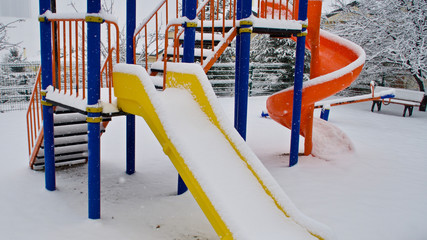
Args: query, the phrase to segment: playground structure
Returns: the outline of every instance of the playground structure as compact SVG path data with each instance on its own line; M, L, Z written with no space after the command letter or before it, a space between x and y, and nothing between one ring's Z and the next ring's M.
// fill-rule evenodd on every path
M29 142L30 167L44 166L47 190L55 190L55 165L79 163L88 159L89 199L89 219L100 219L100 136L111 117L127 114L127 135L126 172L131 175L135 170L135 114L143 116L179 172L178 193L183 193L188 187L219 236L225 239L241 238L246 239L259 239L267 232L272 234L267 239L279 239L285 236L312 239L331 239L332 235L327 228L300 214L261 163L245 144L248 89L250 38L251 33L268 34L275 37L293 37L297 42L295 74L295 86L273 95L266 102L271 117L292 130L291 143L290 165L294 165L298 158L299 134L305 136L305 154L311 154L311 133L314 102L327 97L345 88L357 77L363 65L364 53L361 48L334 35L319 31L320 24L321 0L285 1L257 1L257 17L252 15L253 7L251 1L184 1L182 17L178 13L177 1L175 19L169 19L170 6L167 0L160 1L150 16L137 28L135 22L135 0L127 0L126 65L117 64L112 75L113 58L119 63L118 30L110 31L114 22L112 17L100 12L100 0L88 0L88 13L81 16L65 17L59 14L49 12L49 1L40 0L40 18L42 61L40 80L36 83L27 117ZM223 121L212 91L204 75L234 38L236 39L235 130ZM205 125L216 134L206 134L208 139L220 142L224 148L225 155L216 157L227 161L200 160L206 157L195 155L191 142L187 143L180 129L191 132L191 124L173 125L197 120L196 115L207 115L209 120ZM312 52L311 81L302 84L304 51L306 45ZM187 119L174 111L172 105L180 102L191 110L196 105L195 116ZM101 26L107 24L107 38L105 64L101 69ZM135 66L136 51L142 38L145 69ZM223 182L212 178L211 167L225 169ZM163 93L156 92L151 80L160 76L163 78ZM155 48L149 47L149 24L155 24ZM151 51L156 57L156 62L149 66L148 56ZM245 201L239 198L240 190L250 188L244 195ZM161 16L165 17L166 29L160 28ZM69 117L58 117L61 111L69 112ZM162 42L158 36L162 29L166 37ZM110 36L115 32L116 39L115 48ZM191 64L195 58L199 60L199 65ZM117 106L113 100L113 91L117 98ZM78 118L75 114L84 114L84 118ZM236 181L235 173L243 177ZM235 206L245 206L239 212ZM75 43L75 48L65 45ZM78 134L74 134L74 129L80 129ZM182 119L175 122L167 119ZM57 54L63 50L62 58ZM201 49L195 49L196 43ZM53 117L54 110L58 116Z

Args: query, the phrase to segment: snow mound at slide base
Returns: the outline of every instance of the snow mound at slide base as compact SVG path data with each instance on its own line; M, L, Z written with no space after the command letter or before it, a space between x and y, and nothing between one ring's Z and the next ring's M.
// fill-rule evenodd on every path
M314 118L313 125L313 147L312 154L316 157L321 158L327 160L331 160L339 155L347 153L353 152L354 148L353 144L347 135L340 129L334 125L324 120L318 118Z

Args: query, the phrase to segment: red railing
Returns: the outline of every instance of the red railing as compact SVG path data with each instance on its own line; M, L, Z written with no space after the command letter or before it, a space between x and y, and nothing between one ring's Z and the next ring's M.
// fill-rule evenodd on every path
M134 54L134 62L137 63L137 57L136 55L138 42L140 39L144 39L142 46L141 52L144 58L146 70L148 70L148 59L151 52L155 52L155 57L158 61L160 51L159 44L159 33L162 32L161 29L162 26L167 26L169 22L168 13L168 0L162 0L155 8L151 16L146 17L140 25L135 31L133 38ZM176 0L176 13L175 15L178 19L178 0ZM149 49L154 42L155 46L155 50ZM155 34L149 34L149 30L153 30L154 27ZM168 37L166 33L163 39L167 42ZM160 19L160 24L158 23Z
M30 165L31 165L35 158L38 152L38 150L42 143L43 137L43 127L42 125L43 117L41 101L41 68L40 66L37 76L36 80L28 107L26 115L27 127L28 147L30 159L31 160Z
M258 17L261 18L265 18L283 20L288 20L297 19L298 13L298 11L294 9L294 6L298 6L298 0L258 0L257 5L255 9L257 9Z
M182 22L178 20L175 23L169 24L168 15L168 0L162 0L155 8L152 14L146 18L136 30L133 38L134 50L134 55L135 63L137 60L137 52L140 51L147 70L150 61L149 58L153 56L153 61L161 60L162 56L167 56L170 34L173 34L172 40L173 46L173 55L170 57L173 62L178 62L180 59L180 43L179 39L183 34ZM223 27L221 34L223 38L228 37L226 30L227 26L236 27L235 13L236 5L234 0L229 1L223 0L205 0L198 3L197 18L200 22L201 34L200 33L201 47L203 49L203 41L206 37L203 31L206 26L211 27L211 32L212 52L219 52L215 48L215 32L219 34L217 28ZM164 38L164 43L165 47L161 50L160 45L161 39L158 34L164 32L160 29L164 26L166 26ZM201 64L204 65L204 52L201 50ZM159 16L164 16L160 21L165 21L166 25L159 24ZM176 8L175 18L179 18L178 7ZM143 40L142 47L138 47L138 40ZM167 61L169 57L164 57L163 60ZM150 34L150 30L156 31ZM221 51L215 59L221 55ZM223 51L224 48L218 47ZM175 5L178 6L178 0ZM163 51L162 55L159 54Z
M62 19L57 18L48 20L52 22L52 76L53 86L64 94L72 95L86 99L86 67L85 22L85 18L73 19ZM29 104L26 117L27 123L28 146L30 159L30 167L34 162L37 154L43 140L43 136L41 94L41 79L40 72L40 68ZM102 88L104 85L109 88L109 101L111 104L112 98L112 94L111 87L113 86L112 77L112 73L114 54L115 53L116 63L118 63L120 58L119 53L119 32L117 24L105 19L107 35L107 42L104 46L107 50L107 56L100 75L100 84ZM115 36L115 48L111 39L111 35ZM116 29L112 32L112 26Z
M49 19L52 23L52 39L53 45L52 49L53 59L53 84L55 88L63 92L63 94L73 95L75 91L75 96L78 97L82 94L82 98L86 99L86 55L85 20L84 18L72 19L55 19ZM107 39L106 54L110 54L110 50L115 48L112 46L111 35L115 34L116 38L115 49L117 49L116 54L116 62L119 62L119 29L117 23L105 20L107 31ZM114 26L115 31L111 31L111 26ZM113 61L111 57L110 61Z
M100 84L101 88L103 88L105 82L105 86L108 88L109 96L109 103L112 103L112 95L113 79L112 75L113 71L113 65L112 61L113 57L113 53L115 50L115 48L111 48L103 66L101 70L100 77Z

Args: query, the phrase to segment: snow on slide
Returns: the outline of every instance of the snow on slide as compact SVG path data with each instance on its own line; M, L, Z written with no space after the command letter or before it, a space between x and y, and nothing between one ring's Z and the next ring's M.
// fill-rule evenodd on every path
M329 228L307 217L299 212L280 187L228 121L223 118L224 114L202 69L198 64L169 64L164 92L156 91L147 73L142 67L134 65L118 64L114 69L115 94L118 101L118 107L126 112L142 116L150 127L163 147L164 152L168 155L206 216L221 239L270 239L334 239Z

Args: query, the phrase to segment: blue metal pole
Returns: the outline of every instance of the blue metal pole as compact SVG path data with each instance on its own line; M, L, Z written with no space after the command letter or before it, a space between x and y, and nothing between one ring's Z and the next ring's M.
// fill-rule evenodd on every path
M185 27L184 32L183 57L182 61L188 63L193 63L194 61L195 36L195 27L189 26L187 24L183 27ZM194 20L196 16L197 4L197 0L183 0L185 8L183 8L183 16L185 16L190 20Z
M184 27L184 41L183 48L184 46L182 62L189 63L193 63L194 61L195 36L195 26L190 26L186 23ZM183 0L183 5L182 12L183 16L185 16L190 20L194 20L196 17L197 4L197 0ZM188 189L180 175L178 173L178 183L177 194L179 195L185 193Z
M244 140L246 138L247 118L248 96L249 69L250 53L250 47L251 25L241 24L238 35L236 39L236 57L235 90L235 114L234 125L236 129ZM236 15L238 20L242 19L247 18L251 15L252 1L238 0L237 3L237 8Z
M44 138L45 170L45 188L50 191L54 191L56 189L55 168L54 139L53 110L52 105L48 104L44 95L42 96L43 110L43 120ZM50 85L52 85L52 57L51 34L51 23L45 19L44 21L40 21L40 39L41 49L42 89L45 90ZM50 10L50 0L39 0L39 11L40 15L44 14L48 10Z
M136 0L127 0L126 11L127 20L126 21L126 63L130 64L134 64L134 58L133 51L134 53L133 44L133 37L135 29L136 23ZM135 115L130 114L126 116L126 136L127 140L126 145L127 143L126 158L126 173L130 175L135 172Z
M88 158L88 197L89 219L100 219L100 122L101 112L88 112L88 149L89 153ZM100 41L100 22L91 22L87 21L87 68L88 90L87 105L92 106L97 105L100 98ZM99 13L101 5L100 4L100 0L87 0L87 13Z
M290 158L289 163L289 167L293 166L298 163L299 143L299 135L300 129L301 111L302 97L303 77L304 67L305 45L305 35L303 34L297 38L296 54L295 73L294 86L293 109L292 119L291 138ZM298 19L304 21L307 19L307 0L300 0L299 2Z

